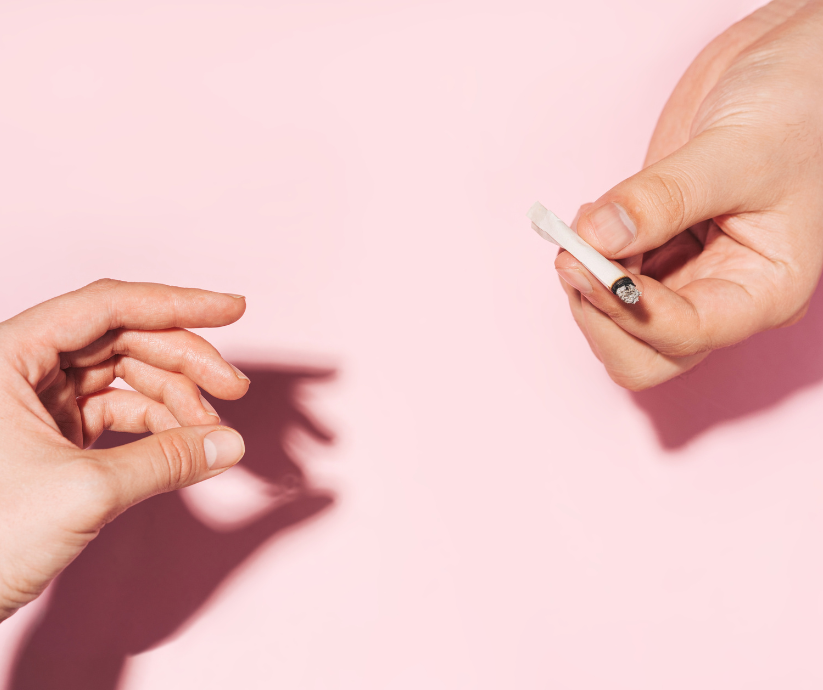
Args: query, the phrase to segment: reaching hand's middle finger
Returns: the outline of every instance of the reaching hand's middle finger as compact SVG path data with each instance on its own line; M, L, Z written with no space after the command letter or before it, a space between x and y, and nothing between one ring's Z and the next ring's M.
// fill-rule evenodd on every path
M120 378L141 394L165 405L177 421L183 426L214 424L219 422L219 417L202 396L196 384L183 374L167 371L129 357L115 356L104 362L90 367L68 369L74 381L74 395L78 397L92 395L107 388L116 378Z
M66 368L73 367L77 368L97 365L116 355L123 355L167 371L180 373L219 398L226 399L236 399L244 395L249 385L248 378L223 359L219 352L207 341L199 336L184 329L175 328L158 331L144 331L128 329L120 329L109 332L83 349L61 355L61 367Z

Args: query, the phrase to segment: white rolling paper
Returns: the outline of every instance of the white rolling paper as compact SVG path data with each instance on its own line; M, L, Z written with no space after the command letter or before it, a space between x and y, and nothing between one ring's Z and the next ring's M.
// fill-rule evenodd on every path
M640 293L626 273L603 256L563 222L553 213L536 201L529 210L527 216L532 222L532 227L541 237L565 249L584 265L601 283L616 294L626 303L633 304L638 301Z

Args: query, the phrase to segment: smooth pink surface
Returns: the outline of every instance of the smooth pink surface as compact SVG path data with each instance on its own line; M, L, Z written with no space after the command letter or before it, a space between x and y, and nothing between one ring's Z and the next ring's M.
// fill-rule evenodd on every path
M255 443L242 468L181 495L154 499L105 529L99 546L68 569L63 586L0 626L0 688L23 690L26 653L57 669L85 667L98 674L86 690L418 688L711 689L817 688L823 683L823 466L820 461L823 306L817 299L804 323L713 356L698 372L641 396L611 385L574 325L552 266L554 251L531 231L523 214L537 198L565 218L637 168L663 102L686 66L707 41L753 8L751 0L541 2L100 2L4 3L0 9L0 224L4 237L1 318L100 277L155 281L246 294L250 308L241 323L208 335L232 361L249 363L254 398L221 409ZM272 498L265 482L303 471L326 497L270 525ZM295 431L297 401L335 435L325 446L323 428ZM306 382L311 368L333 370L336 376ZM125 649L132 653L122 670L108 668ZM25 641L43 615L45 636Z

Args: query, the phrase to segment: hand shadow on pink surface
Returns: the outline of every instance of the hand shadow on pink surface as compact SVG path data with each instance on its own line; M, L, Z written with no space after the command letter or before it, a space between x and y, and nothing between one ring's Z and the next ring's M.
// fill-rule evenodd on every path
M285 498L252 523L228 532L214 531L195 518L177 492L155 496L127 511L108 525L54 584L46 610L25 639L15 661L9 690L113 690L121 685L126 659L169 640L194 620L220 584L272 537L316 517L335 501L331 493L312 490L287 438L297 428L320 442L331 443L333 437L307 414L300 402L300 389L307 383L329 378L334 371L241 363L240 368L253 380L248 393L242 400L229 402L209 398L222 418L243 434L247 448L242 465L274 487L286 487ZM95 447L113 447L136 439L133 435L105 432Z
M823 379L823 286L819 286L812 298L806 317L796 325L759 334L736 346L714 352L692 371L657 387L631 395L634 401L650 418L662 446L669 450L679 449L711 428L767 410L802 389L818 383Z

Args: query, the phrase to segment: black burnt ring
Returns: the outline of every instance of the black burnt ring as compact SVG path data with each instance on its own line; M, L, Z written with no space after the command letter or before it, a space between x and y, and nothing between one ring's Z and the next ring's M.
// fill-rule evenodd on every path
M622 287L636 287L632 280L628 277L623 277L616 281L615 281L610 290L617 296L618 289Z

